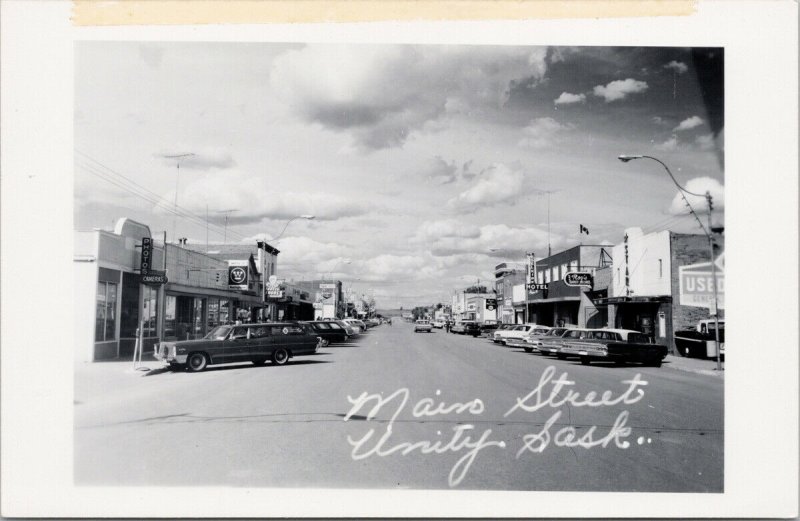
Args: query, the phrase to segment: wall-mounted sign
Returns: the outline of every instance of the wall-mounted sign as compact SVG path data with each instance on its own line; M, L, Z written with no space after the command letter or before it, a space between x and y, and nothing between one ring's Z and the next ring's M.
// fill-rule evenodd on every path
M504 306L507 307L512 307L513 304L511 303L513 302L511 298L506 298L504 302Z
M140 281L145 284L152 285L162 285L168 283L168 278L164 272L150 270L148 273L142 273L140 276Z
M567 286L584 286L593 287L593 275L589 272L580 272L576 271L566 273L564 277L564 281Z
M547 290L548 288L548 284L546 283L531 283L533 284L528 284L527 287L529 291L534 291Z
M284 295L284 291L281 287L279 282L276 276L272 274L269 278L266 285L266 292L267 298L282 298Z
M716 281L717 303L716 308L725 309L724 295L725 291L724 262L724 252L715 260L716 280L712 275L711 264L708 262L689 265L679 267L679 301L680 305L708 308L711 314L716 313L714 302L714 285Z
M140 273L144 275L151 271L152 267L152 238L148 237L143 237L141 246L140 269Z
M497 305L497 299L486 299L485 302L486 309L490 311L496 309Z
M334 289L336 288L336 284L326 283L322 283L319 285L320 289Z
M475 303L469 303L467 307L467 310L470 311L474 311L476 310L476 306Z
M232 289L240 289L247 290L249 281L249 266L248 261L244 261L228 260L228 286Z

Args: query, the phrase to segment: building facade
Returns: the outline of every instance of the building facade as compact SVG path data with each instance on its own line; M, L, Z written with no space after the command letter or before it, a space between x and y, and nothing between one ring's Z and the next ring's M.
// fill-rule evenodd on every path
M505 263L501 263L495 266L495 292L497 296L498 309L497 313L498 321L509 324L515 323L514 290L514 286L525 283L526 273L525 268L520 265Z

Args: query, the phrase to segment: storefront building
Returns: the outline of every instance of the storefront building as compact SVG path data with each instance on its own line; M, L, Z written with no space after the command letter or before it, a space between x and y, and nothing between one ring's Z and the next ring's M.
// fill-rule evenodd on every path
M609 323L615 327L637 330L648 335L656 342L667 345L672 353L676 353L674 338L674 331L692 327L700 320L711 318L713 303L711 284L710 254L707 237L703 235L681 234L667 231L645 234L638 228L626 229L623 242L613 247L612 284L607 297L594 297L596 306L607 306ZM715 242L719 245L715 253L718 295L717 304L720 318L724 318L724 237L718 237Z
M527 292L528 322L555 327L604 327L607 322L604 310L597 309L587 292L607 290L608 280L603 277L598 278L598 272L610 266L612 258L604 245L578 245L536 262L534 269L536 283L547 285L545 289ZM567 277L567 273L579 273L580 284Z
M495 266L495 292L497 296L498 307L497 318L502 323L511 324L515 323L515 316L513 288L517 285L525 283L526 270L523 266L507 263L502 263Z
M253 312L263 306L262 298L255 289L260 283L257 272L250 261L238 270L228 262L173 244L166 244L153 238L147 225L123 217L117 222L113 231L102 230L76 231L74 235L74 278L75 318L74 341L76 358L81 361L94 361L130 358L133 354L139 328L143 339L143 352L149 356L155 343L162 339L188 339L201 337L216 325L234 321L239 317L252 317ZM246 282L238 287L230 284L229 276L234 272L246 274ZM150 243L145 267L152 276L142 277L142 245Z

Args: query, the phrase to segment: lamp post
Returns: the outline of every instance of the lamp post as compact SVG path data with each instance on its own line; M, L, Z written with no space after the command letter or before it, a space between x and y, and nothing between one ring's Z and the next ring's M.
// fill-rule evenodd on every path
M162 155L163 158L168 159L174 159L176 162L176 186L174 200L174 205L173 228L172 232L174 237L176 234L176 221L178 213L178 204L177 206L178 199L179 177L180 161L187 158L195 156L195 153L183 153L185 154Z
M706 235L708 240L711 270L712 275L713 307L713 314L715 325L715 345L717 370L722 370L721 363L719 332L718 307L718 292L716 274L716 267L714 255L714 246L712 230L712 221L711 216L713 208L712 197L709 190L704 194L699 194L688 191L679 184L666 164L660 160L654 157L646 155L621 155L617 158L624 163L637 159L650 159L659 163L666 171L677 188L688 208ZM708 225L707 229L697 215L686 197L686 193L697 197L704 197L708 206Z

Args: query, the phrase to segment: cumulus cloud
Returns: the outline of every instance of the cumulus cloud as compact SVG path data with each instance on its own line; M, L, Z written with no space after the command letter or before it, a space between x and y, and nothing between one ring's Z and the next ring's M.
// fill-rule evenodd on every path
M693 129L703 124L704 120L696 115L685 119L681 121L679 125L672 130L676 132Z
M521 258L526 251L534 250L545 251L547 247L548 237L547 231L532 227L513 227L503 224L480 226L478 236L468 237L461 237L454 235L443 235L431 241L430 250L433 255L444 257L461 254L480 254L503 258ZM551 245L556 248L564 241L558 234L551 236Z
M699 194L705 194L708 190L712 197L714 212L723 211L725 206L724 187L718 180L708 177L700 177L689 180L684 186L687 191ZM669 207L669 213L675 215L680 215L688 213L688 209L679 191L675 195ZM697 214L708 214L707 203L705 197L686 194L686 197Z
M696 142L700 149L706 151L711 150L715 148L715 141L713 133L701 135L696 138Z
M677 61L673 60L667 64L662 67L667 69L671 69L678 74L682 74L688 71L688 66L682 62Z
M187 147L183 149L170 151L166 150L158 152L154 156L161 158L164 163L170 166L175 166L179 164L181 169L197 170L204 171L215 169L229 169L236 165L236 164L230 152L226 150L210 148L199 149Z
M496 164L489 167L477 177L473 185L447 202L449 208L462 211L475 209L486 206L490 206L500 203L515 203L523 194L523 189L524 176L522 170L514 170L503 164Z
M524 136L519 142L519 146L530 148L544 148L552 145L555 141L556 135L572 128L570 125L564 125L549 117L544 117L532 120L529 125L522 129Z
M330 130L346 132L353 138L355 146L365 151L402 146L411 133L438 119L448 111L464 111L472 107L499 107L505 103L513 86L541 82L546 72L546 47L513 48L498 46L474 47L459 46L363 45L312 45L288 51L274 61L270 76L271 85L292 110L305 121L317 123Z
M624 80L616 80L611 82L604 86L602 85L595 86L593 90L595 96L603 97L607 103L624 99L630 94L642 93L648 89L648 85L645 81L640 81L629 78Z
M467 223L457 219L449 219L445 220L432 221L421 224L412 240L418 243L428 243L445 237L460 238L476 238L480 236L480 228L475 225Z
M554 100L554 104L558 105L565 104L584 103L586 99L586 95L581 93L582 94L575 94L566 92L562 92L558 98Z
M424 166L422 172L422 176L430 181L443 185L452 183L456 181L458 168L454 162L447 163L446 161L439 156L435 156L428 161Z
M662 143L654 145L654 148L661 151L675 151L678 147L678 141L677 136L673 134L671 137Z
M200 178L191 180L181 191L179 205L199 215L204 214L206 207L214 209L237 209L231 215L231 219L239 223L255 223L265 219L286 219L305 214L315 215L317 220L332 220L366 214L369 209L369 205L329 193L313 192L276 192L266 179L239 172L226 172L215 174L207 174Z

